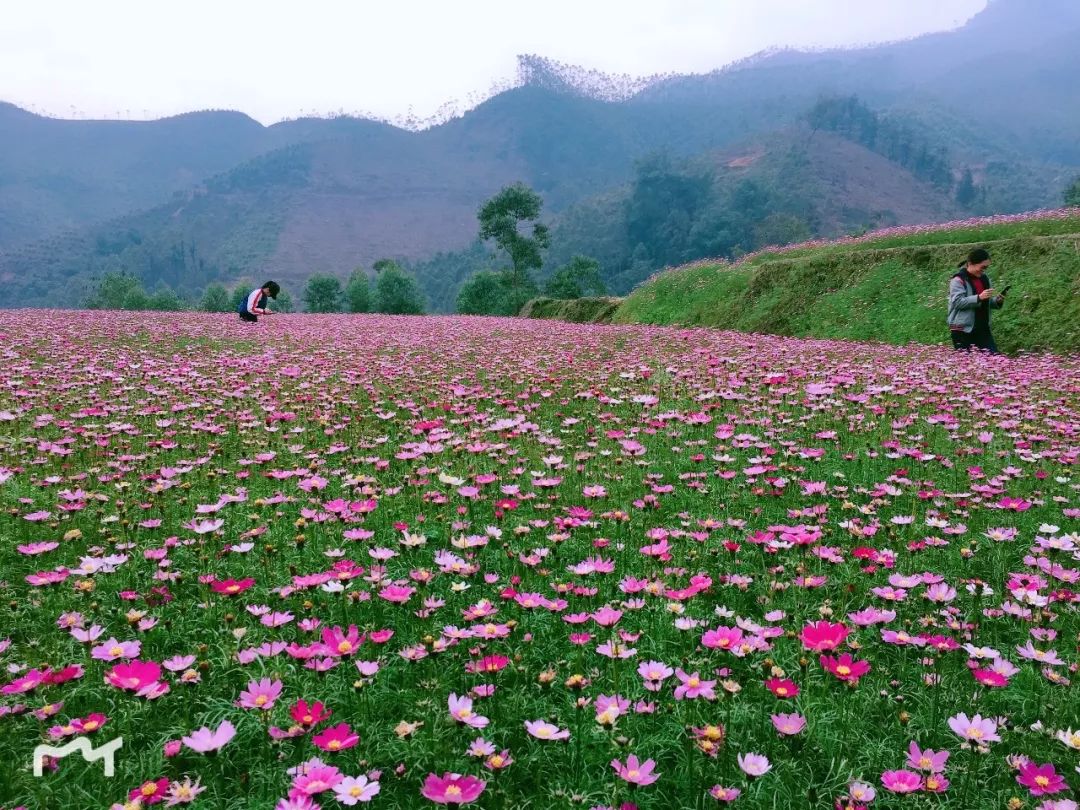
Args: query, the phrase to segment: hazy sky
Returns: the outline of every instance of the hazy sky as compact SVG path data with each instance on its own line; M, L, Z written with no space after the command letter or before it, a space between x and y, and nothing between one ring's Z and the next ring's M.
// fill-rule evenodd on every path
M190 0L4 0L0 25L0 99L61 117L158 117L196 109L225 108L242 110L265 124L304 113L365 112L389 118L413 112L425 118L449 100L463 101L515 76L517 54L534 53L591 69L636 75L670 72L706 72L770 46L826 47L886 41L956 27L984 7L987 0L549 0L525 4L504 0Z

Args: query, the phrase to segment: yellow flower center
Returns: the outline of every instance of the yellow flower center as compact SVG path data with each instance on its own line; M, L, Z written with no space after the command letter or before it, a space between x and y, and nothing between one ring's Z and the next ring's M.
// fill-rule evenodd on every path
M113 656L120 656L123 652L122 648L118 646L114 646L109 649L109 654Z
M501 767L505 762L504 758L500 755L493 755L489 761L493 767Z
M335 751L340 749L342 744L340 740L333 740L328 743L328 749Z
M540 727L536 732L536 736L542 738L551 737L551 730L545 727Z
M363 793L362 789L358 786L354 785L349 789L349 794L354 797L358 797Z
M460 796L462 792L461 788L456 785L449 785L445 791L445 796Z
M91 720L83 724L83 729L87 731L92 731L98 728L99 723L95 720Z
M973 739L981 739L983 735L982 730L976 727L970 727L968 730L968 736Z
M259 695L254 702L256 706L262 706L268 702L268 696L264 695Z
M157 785L152 782L148 782L143 784L140 791L142 795L149 797L154 795L157 791Z
M836 670L839 675L846 676L851 674L851 668L845 665L839 665Z
M627 772L628 777L633 779L639 777L639 771L636 769L632 769Z
M691 687L698 687L700 684L700 679L695 677L689 679L687 685Z
M347 653L352 651L353 647L352 643L348 641L343 641L339 643L337 650L341 653Z
M1050 781L1048 777L1040 775L1040 776L1035 777L1036 784L1043 788L1047 787L1049 785Z
M776 694L782 697L786 697L788 693L788 689L785 687L780 687L776 689Z

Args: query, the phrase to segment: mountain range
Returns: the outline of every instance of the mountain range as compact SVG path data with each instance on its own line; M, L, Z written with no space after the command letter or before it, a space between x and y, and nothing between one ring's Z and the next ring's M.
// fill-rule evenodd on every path
M665 77L624 92L598 91L585 73L535 57L522 58L522 82L458 117L419 132L357 118L299 119L265 127L239 112L198 112L151 122L56 120L0 104L0 306L71 304L109 269L137 274L148 289L166 286L195 299L207 284L274 277L295 288L315 271L346 275L387 256L413 268L435 309L451 309L456 288L472 271L499 265L500 259L477 243L477 208L508 182L523 181L541 193L553 236L548 264L553 267L575 253L595 255L612 290L621 293L661 266L711 250L743 251L761 240L795 234L829 236L876 225L1057 205L1080 164L1080 4L1069 0L991 0L983 11L956 30L890 44L816 52L768 52L705 75ZM704 177L714 202L685 214L687 233L677 248L657 249L647 228L635 235L631 206L644 204L643 163L659 155L667 162L669 176ZM888 145L840 123L831 129L815 126L811 113L823 100L857 98L860 119L889 134ZM729 241L710 239L710 226L733 228L733 216L751 209L755 218ZM948 168L930 179L914 152ZM763 205L744 206L747 183L763 191Z

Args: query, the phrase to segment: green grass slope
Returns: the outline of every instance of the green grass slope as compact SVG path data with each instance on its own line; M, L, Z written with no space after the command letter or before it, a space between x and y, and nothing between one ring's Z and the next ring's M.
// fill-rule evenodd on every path
M1012 285L1005 308L993 314L992 326L998 346L1005 352L1035 351L1080 352L1080 208L1021 218L995 218L930 229L893 229L858 240L761 252L732 265L702 262L658 273L627 296L612 315L613 322L703 326L782 335L896 342L948 343L949 337L945 324L947 283L957 265L971 248L984 246L993 254L990 274L996 288Z

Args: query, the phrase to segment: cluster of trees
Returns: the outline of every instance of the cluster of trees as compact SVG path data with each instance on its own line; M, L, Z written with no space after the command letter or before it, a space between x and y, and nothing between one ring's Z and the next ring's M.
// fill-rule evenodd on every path
M907 124L878 114L855 96L824 98L819 100L805 116L812 127L837 133L872 150L909 170L912 174L943 188L949 188L953 181L951 166L946 149L941 145L932 145ZM958 191L958 201L968 205L974 200L974 188L966 189L967 201L959 199L960 193L964 186L962 181ZM969 172L967 180L970 186L971 180Z
M520 182L506 187L482 206L478 214L481 240L493 242L509 258L509 266L477 272L463 284L457 297L456 308L458 313L480 315L516 315L527 301L539 295L541 290L534 276L543 269L543 255L550 245L550 232L546 225L539 222L542 200L535 191ZM579 298L585 295L604 295L605 288L600 276L600 266L594 259L578 255L553 273L542 290L546 296L558 298Z
M393 260L384 259L376 262L373 267L376 275L373 289L366 271L359 268L353 272L344 287L336 276L325 274L317 274L309 278L302 296L308 313L335 313L344 311L354 313L375 312L389 314L423 314L425 310L424 296L414 277Z
M1073 182L1066 190L1064 194L1064 205L1072 207L1080 207L1080 177L1077 177Z
M354 271L344 286L337 277L327 274L316 274L308 278L301 297L308 312L317 313L351 312L356 313L374 312L392 314L423 314L425 310L424 297L416 280L393 260L381 260L374 265L376 277L373 285L369 283L368 274L361 269ZM142 310L171 311L197 310L217 313L236 312L246 297L256 287L256 282L244 280L231 289L219 282L208 284L199 301L185 300L173 290L164 286L149 294L140 279L133 274L124 272L106 272L82 304L89 309ZM292 313L295 308L292 296L284 288L270 307L278 313Z

